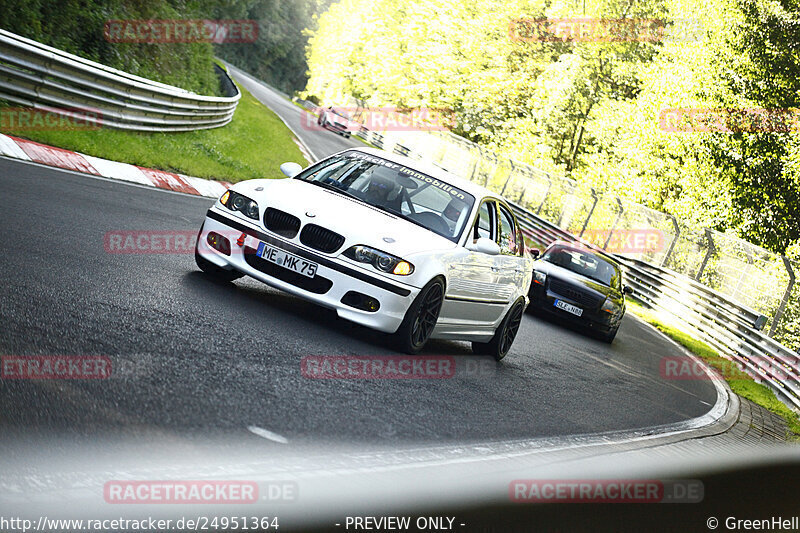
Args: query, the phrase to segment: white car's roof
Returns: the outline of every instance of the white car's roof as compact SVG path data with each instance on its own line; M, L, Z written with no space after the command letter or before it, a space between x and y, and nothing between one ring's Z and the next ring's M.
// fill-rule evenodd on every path
M501 198L503 197L475 183L460 177L443 169L429 163L413 159L405 156L382 150L366 147L355 147L345 151L358 151L379 157L421 172L455 187L457 187L473 195L478 200L487 196Z

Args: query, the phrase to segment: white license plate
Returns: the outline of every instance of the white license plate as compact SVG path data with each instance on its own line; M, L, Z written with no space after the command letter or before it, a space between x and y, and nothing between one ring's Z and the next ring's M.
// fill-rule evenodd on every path
M583 309L573 305L567 303L560 300L555 300L554 306L572 314L579 317L583 314Z
M318 268L318 264L306 260L300 257L275 247L269 245L260 241L256 254L260 257L272 263L310 278L314 277Z

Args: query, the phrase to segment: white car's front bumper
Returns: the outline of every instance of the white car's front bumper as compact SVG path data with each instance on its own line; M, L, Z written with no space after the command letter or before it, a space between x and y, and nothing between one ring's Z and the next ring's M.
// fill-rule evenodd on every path
M255 222L250 223L212 208L208 212L198 239L198 254L219 267L232 268L276 288L298 296L335 310L340 317L383 332L394 333L400 325L408 308L421 290L412 286L389 281L376 275L371 275L343 260L285 240L258 227ZM287 270L258 257L254 251L262 241L319 265L314 280L286 274L275 269ZM342 299L350 290L372 297L380 303L380 308L375 312L364 311L342 303ZM227 256L208 245L207 236L212 231L228 238L231 244L231 255ZM243 246L236 245L242 233L246 234ZM282 274L284 279L280 279L267 272ZM326 289L328 283L323 280L330 280L330 287Z

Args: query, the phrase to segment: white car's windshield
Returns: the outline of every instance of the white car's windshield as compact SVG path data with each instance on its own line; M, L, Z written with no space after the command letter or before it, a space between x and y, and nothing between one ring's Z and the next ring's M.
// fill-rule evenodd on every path
M319 163L301 174L296 178L333 188L385 211L392 213L456 242L467 223L475 198L462 190L410 168L362 152L348 152Z

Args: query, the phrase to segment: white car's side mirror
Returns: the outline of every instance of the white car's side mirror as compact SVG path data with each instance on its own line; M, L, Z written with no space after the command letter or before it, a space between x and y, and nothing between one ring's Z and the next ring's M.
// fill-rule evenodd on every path
M498 255L500 252L500 248L498 244L494 241L488 238L482 237L474 242L467 242L466 248L469 250L487 254L490 255Z
M286 162L280 165L280 169L282 173L291 178L298 174L302 171L302 167L298 163L292 162Z

